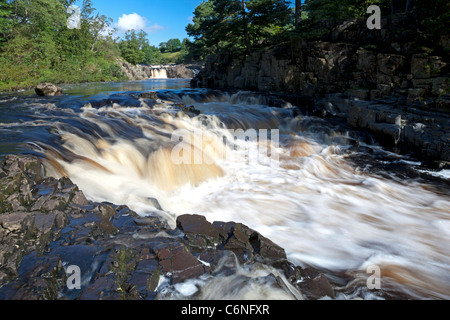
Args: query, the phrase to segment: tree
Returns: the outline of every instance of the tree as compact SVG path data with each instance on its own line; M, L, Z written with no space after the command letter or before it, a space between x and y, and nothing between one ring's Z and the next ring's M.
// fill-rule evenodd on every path
M250 52L254 43L259 40L263 40L272 35L282 28L290 21L291 13L288 2L283 0L211 0L202 2L195 10L194 13L193 23L188 25L186 29L189 35L195 39L193 46L206 52L213 52L219 49L236 49Z
M300 0L295 0L295 26L297 29L300 25L302 17L302 1Z
M7 41L7 40L10 36L14 25L12 17L13 11L11 4L4 0L0 2L0 44Z
M332 0L310 0L304 3L304 10L308 11L309 17L312 21L329 20L342 20L359 17L365 17L367 8L371 5L378 5L384 13L388 13L390 10L390 0L342 0L338 1Z
M287 1L267 0L253 0L248 2L249 16L249 22L251 38L252 43L253 43L259 40L264 40L274 36L281 32L284 27L288 26L292 19L292 12Z
M391 0L391 12L392 14L396 14L400 12L402 10L401 5L402 7L402 2L399 0ZM405 11L411 11L415 5L416 0L407 0L406 2L406 6Z
M177 39L169 39L166 43L166 50L170 52L177 52L181 50L182 46L182 44L180 40L176 38Z
M119 45L120 46L121 54L124 59L130 63L134 64L138 64L143 62L145 58L145 54L142 50L141 44L135 30L129 30L125 35L125 40L121 41Z
M160 64L161 62L162 56L161 52L157 47L148 45L150 46L143 47L144 57L144 64L150 64L148 65L156 64Z
M160 52L164 53L165 52L167 51L167 42L161 42L159 45Z
M196 7L194 13L193 22L186 27L186 31L188 35L194 38L194 42L190 46L189 50L193 56L195 60L202 60L206 58L206 56L216 51L225 45L222 44L227 43L227 38L220 38L217 34L217 24L219 20L218 14L215 10L214 5L214 1L210 0L210 1L205 0Z

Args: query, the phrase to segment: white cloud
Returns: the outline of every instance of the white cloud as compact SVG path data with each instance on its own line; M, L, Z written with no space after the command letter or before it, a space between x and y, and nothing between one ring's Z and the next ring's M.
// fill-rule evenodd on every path
M119 19L116 25L115 25L120 33L123 33L129 30L143 30L148 33L153 33L166 28L158 24L148 25L149 21L145 18L136 13L130 14L123 14Z
M147 22L145 18L136 13L131 13L133 14L124 14L120 17L118 21L117 26L120 31L137 30L145 29L146 27Z
M157 24L153 24L155 25L150 26L145 29L148 33L157 32L157 31L165 29L164 27Z

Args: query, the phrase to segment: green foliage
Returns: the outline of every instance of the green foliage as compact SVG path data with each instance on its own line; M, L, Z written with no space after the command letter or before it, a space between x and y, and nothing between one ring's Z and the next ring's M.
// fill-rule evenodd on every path
M254 44L269 37L279 34L292 20L292 12L287 1L281 0L211 0L204 1L195 9L194 14L193 23L189 24L186 28L187 33L196 40L189 46L193 56L202 58L209 54L222 49L244 51L249 52Z
M434 0L436 1L423 2L419 1L417 5L419 8L419 10L424 10L428 12L427 17L424 22L425 30L433 38L432 41L439 41L440 36L444 35L444 34L448 35L449 33L448 29L450 25L450 2L447 0Z
M166 42L163 42L159 44L159 48L161 52L161 53L168 52L177 52L181 50L182 48L182 43L179 39L175 38L177 39L170 39Z
M181 50L182 46L182 44L180 40L178 39L169 39L166 43L166 51L171 52L177 52Z
M125 40L121 41L119 45L121 51L121 55L124 59L130 63L135 64L143 63L145 58L145 53L142 49L149 44L145 42L144 32L142 30L138 35L135 30L129 30L125 35Z
M1 44L7 41L11 34L14 25L12 17L13 11L11 4L4 0L0 0L0 46L2 45Z
M124 39L120 41L119 46L121 55L124 59L130 63L135 64L164 64L168 62L161 50L156 47L149 44L148 37L147 33L141 30L137 34L135 30L129 30L125 35Z
M366 9L371 5L377 5L382 9L382 13L386 14L390 12L390 0L342 0L338 1L332 0L310 0L305 5L305 9L309 14L309 18L315 21L326 20L342 20L346 19L366 16Z
M0 44L0 72L0 90L14 89L33 86L41 82L69 83L91 81L113 81L125 78L115 61L120 55L119 47L110 30L111 19L96 13L91 0L84 0L81 12L81 29L68 29L67 24L68 14L66 9L76 1L72 0L1 0L0 5Z

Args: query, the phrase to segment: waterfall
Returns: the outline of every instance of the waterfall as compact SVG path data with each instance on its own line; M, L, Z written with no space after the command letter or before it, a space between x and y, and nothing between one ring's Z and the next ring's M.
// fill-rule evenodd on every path
M152 72L152 77L150 78L159 79L166 79L168 78L167 74L167 70L165 67L161 66L157 67L152 67L151 74Z
M450 231L450 197L417 180L401 180L382 171L372 172L356 163L347 133L309 116L293 116L290 109L271 107L267 99L254 93L242 92L231 94L187 90L183 93L175 91L158 92L168 102L155 108L114 103L96 108L89 104L76 111L66 108L34 108L36 120L30 124L33 130L38 126L50 128L55 139L37 144L36 152L45 154L48 170L53 176L66 175L83 190L89 200L100 202L123 203L142 216L156 212L174 228L178 214L193 213L203 215L210 221L238 221L259 232L285 249L289 260L298 265L304 264L327 270L336 278L344 274L355 279L340 291L369 298L377 294L368 290L366 279L368 267L376 265L382 269L383 291L396 296L404 294L418 298L449 299ZM261 134L255 139L231 134L232 130L251 130L279 130L279 142L274 143ZM192 106L201 112L198 116L189 116L178 109L172 102ZM211 296L219 282L214 282L204 290L205 296ZM156 198L163 209L159 210L149 198ZM154 68L155 74L161 76L163 68ZM399 157L395 156L390 164L397 164ZM179 163L175 160L186 157L188 161ZM370 146L377 152L385 152L376 146ZM173 135L181 130L186 133L182 136ZM22 128L28 122L17 122ZM11 129L11 123L0 124Z

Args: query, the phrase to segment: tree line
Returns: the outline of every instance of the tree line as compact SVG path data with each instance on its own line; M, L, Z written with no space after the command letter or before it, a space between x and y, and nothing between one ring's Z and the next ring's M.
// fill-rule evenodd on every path
M181 63L189 62L188 46L191 42L186 38L182 41L177 38L170 39L166 42L160 43L158 47L149 44L148 34L142 30L137 31L135 30L129 30L125 35L118 43L121 56L127 61L133 64L145 64L149 65L156 64ZM171 52L175 55L170 55Z
M435 0L431 1L419 0L298 0L291 1L280 0L205 0L195 8L193 22L186 27L187 34L193 39L189 46L189 51L193 59L203 59L210 54L220 51L231 51L246 54L255 49L272 45L295 38L302 38L309 39L321 33L317 23L326 20L335 22L352 18L367 17L367 8L372 5L379 6L383 15L396 14L414 9L423 10L429 14L425 27L431 34L448 29L450 12L448 0Z

